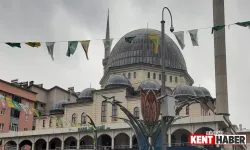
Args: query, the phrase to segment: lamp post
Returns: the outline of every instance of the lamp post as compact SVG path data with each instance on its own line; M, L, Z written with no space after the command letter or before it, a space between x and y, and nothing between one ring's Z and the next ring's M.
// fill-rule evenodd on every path
M165 74L166 60L165 62L166 57L165 53L164 44L166 44L166 52L167 50L167 43L165 43L165 27L164 14L164 10L167 9L170 15L171 19L171 24L170 31L173 32L174 30L172 18L172 15L169 9L170 8L164 7L162 11L162 15L161 28L161 40L162 38L161 45L161 52L162 72L162 85L161 92L162 96L165 96L165 85L166 79ZM166 150L166 133L167 135L166 127L166 123L168 118L162 114L162 146L162 150ZM161 104L162 111L164 107L168 108L166 105L165 107L163 101ZM167 97L163 99L164 100L168 99L167 98Z
M97 150L98 149L97 136L97 130L95 124L92 119L89 115L85 115L89 118L90 122L88 122L94 129L94 149Z

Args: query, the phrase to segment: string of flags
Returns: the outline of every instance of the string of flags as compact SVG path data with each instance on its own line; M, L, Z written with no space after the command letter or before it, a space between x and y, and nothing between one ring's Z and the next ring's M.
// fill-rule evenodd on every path
M250 21L246 21L244 22L237 22L233 24L216 26L212 27L204 28L189 30L188 31L193 46L199 46L198 37L198 30L211 28L212 30L212 34L216 31L218 31L224 29L226 25L227 26L229 27L232 25L237 25L243 27L249 27L250 29ZM68 41L68 48L66 54L69 57L74 54L77 48L78 44L79 43L80 43L85 53L87 60L89 60L88 54L90 42L90 40L85 40L81 41ZM185 48L185 44L184 35L185 31L180 31L176 32L173 32L173 33L177 40L182 50L183 49ZM153 43L153 49L155 53L158 53L158 51L160 35L148 35L148 39ZM52 59L53 61L54 59L53 53L54 49L54 46L56 42L45 42L48 52ZM112 39L101 39L103 40L104 48L111 48L112 44L114 38ZM25 44L31 47L37 48L41 46L41 42L25 42ZM6 42L6 44L14 48L14 47L21 48L21 43L18 43ZM126 42L131 44L132 42L136 37L137 36L132 36L130 37L125 37Z

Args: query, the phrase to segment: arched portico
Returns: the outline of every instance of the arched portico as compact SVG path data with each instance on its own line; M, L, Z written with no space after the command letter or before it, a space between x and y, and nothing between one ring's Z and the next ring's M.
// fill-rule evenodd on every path
M109 149L111 149L112 138L110 136L106 134L103 134L99 136L97 140L98 147L103 147Z
M4 149L16 149L17 145L18 144L14 141L9 141L4 145Z
M132 138L132 148L136 148L137 149L138 148L138 144L137 139L135 135L133 135Z
M77 149L77 139L75 137L71 136L67 138L64 140L64 148L67 149Z
M56 138L51 139L49 143L49 149L61 149L62 143L62 142L59 138L55 137Z
M171 146L187 146L188 144L188 138L191 133L191 132L185 129L178 129L174 131L171 136Z
M31 149L32 147L32 142L29 140L25 140L21 141L19 145L19 149L23 150L24 149Z
M35 150L41 150L44 149L42 150L46 149L47 144L45 140L43 139L38 139L35 143L35 147L34 145Z
M91 136L87 135L83 137L80 139L80 149L94 149L94 140Z
M120 133L116 135L114 141L115 149L120 149L129 148L129 140L130 142L129 136L125 133Z

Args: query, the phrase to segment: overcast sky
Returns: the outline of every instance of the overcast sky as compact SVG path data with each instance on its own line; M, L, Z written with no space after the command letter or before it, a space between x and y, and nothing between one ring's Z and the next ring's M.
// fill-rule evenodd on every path
M212 6L212 0L159 0L155 1L149 0L114 0L110 1L94 0L76 0L72 1L62 0L45 0L41 1L29 0L16 1L12 0L0 1L0 62L1 66L0 78L7 81L18 78L21 81L34 81L38 84L43 83L45 88L50 88L56 85L60 86L66 89L74 85L76 91L81 91L91 85L95 88L100 88L99 82L103 74L102 60L104 55L104 50L102 40L105 36L106 23L108 7L110 10L110 23L111 37L115 39L113 45L125 34L133 30L147 27L151 28L160 30L161 13L163 6L169 7L172 12L174 24L176 31L184 31L192 29L210 27L213 25ZM229 106L232 122L237 125L241 123L246 128L250 128L249 109L250 102L247 95L249 91L250 75L250 53L249 49L250 29L237 26L231 26L230 29L226 26L227 54L228 86L229 94ZM199 47L193 47L187 33L185 36L186 47L182 52L187 64L188 71L194 80L196 85L204 86L210 90L213 96L215 95L214 61L213 36L210 29L204 29L198 31L199 41ZM250 20L249 0L225 0L225 4L226 24ZM44 43L40 48L31 48L23 44L21 49L10 47L3 42L26 42L28 41L63 41L55 43L54 55L55 61L51 60ZM89 62L86 58L82 48L79 44L74 56L66 57L67 46L67 42L62 42L72 40L92 40L89 49ZM169 17L166 11L165 17L166 23L166 33L176 42L175 38L169 31Z

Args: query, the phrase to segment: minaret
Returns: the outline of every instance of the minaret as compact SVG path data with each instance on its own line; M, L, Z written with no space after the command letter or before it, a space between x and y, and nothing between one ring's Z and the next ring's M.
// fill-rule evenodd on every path
M107 47L109 48L105 48L105 50L103 62L104 71L105 73L108 58L109 54L110 56L111 47ZM108 11L107 23L106 30L106 40L110 40L110 36L109 21L109 9Z
M226 56L225 29L225 28L214 32L214 48L215 68L215 72L216 92L216 113L219 114L228 114L229 112L228 107L228 103L227 74ZM213 0L213 14L214 26L220 26L225 25L225 19L224 4L224 0Z

